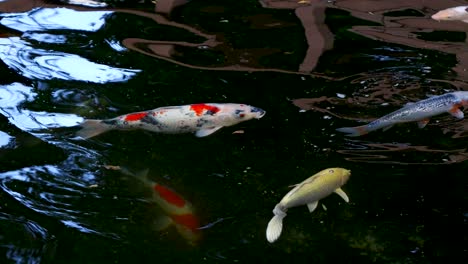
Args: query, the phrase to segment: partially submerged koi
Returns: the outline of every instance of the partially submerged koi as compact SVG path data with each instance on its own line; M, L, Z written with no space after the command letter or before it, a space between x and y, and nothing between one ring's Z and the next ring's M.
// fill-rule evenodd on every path
M347 202L349 202L349 198L346 194L340 187L344 185L351 175L350 171L342 168L329 168L319 172L298 184L289 192L281 200L275 207L273 211L274 216L268 224L266 231L267 240L272 243L278 239L281 234L283 225L282 222L289 208L295 207L303 205L307 205L310 212L314 211L318 205L318 201L335 192Z
M368 133L382 128L385 131L389 129L396 124L410 122L418 122L419 128L424 128L432 117L447 112L459 119L463 119L464 115L460 108L468 106L468 91L459 91L431 97L414 103L409 103L402 108L373 121L366 125L354 127L346 127L335 129L340 132L347 133L347 136L354 137L364 135Z
M247 120L258 119L264 116L266 112L259 108L243 104L221 103L212 103L208 104L195 104L179 106L174 106L162 107L146 111L132 113L105 120L96 120L88 119L79 125L83 128L77 132L77 135L85 139L90 138L111 130L132 130L139 129L168 134L191 133L195 132L196 137L202 137L210 135L223 127L231 126Z
M439 11L430 17L432 18L432 19L440 21L461 21L467 23L468 23L468 6L458 6L456 7L449 8Z
M106 165L105 168L114 170L118 170L125 174L136 178L145 184L148 188L152 190L152 199L162 210L165 215L160 217L155 222L155 226L157 230L162 230L172 225L174 225L179 234L187 240L189 244L195 245L201 239L200 223L198 218L195 214L192 204L181 196L176 192L168 187L155 182L148 179L148 170L136 174L123 167Z

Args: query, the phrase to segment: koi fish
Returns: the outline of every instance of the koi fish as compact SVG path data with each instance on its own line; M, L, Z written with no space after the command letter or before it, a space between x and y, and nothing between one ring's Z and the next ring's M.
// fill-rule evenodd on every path
M443 20L444 21L452 21L456 20L468 23L468 6L458 6L456 7L449 8L439 11L430 17L433 19L439 21Z
M96 120L90 119L86 120L79 125L83 128L77 132L77 135L85 139L93 137L110 130L130 130L141 129L156 132L169 134L190 133L195 132L196 137L204 137L209 135L224 127L231 126L254 118L259 119L264 116L266 112L259 108L243 104L223 104L212 103L208 104L195 104L179 106L174 106L162 107L146 111L132 113L105 120Z
M335 192L347 202L349 202L349 198L346 194L340 187L344 185L351 175L350 171L342 168L329 168L319 172L298 184L294 185L295 187L285 195L279 203L275 207L273 211L274 215L268 224L266 231L267 240L272 243L278 239L282 231L282 222L284 217L286 217L286 213L289 208L303 205L307 205L309 212L313 212L318 205L318 201Z
M200 225L199 218L195 215L193 205L176 192L168 187L152 181L147 177L148 170L136 174L123 167L106 165L105 168L114 170L118 170L127 175L134 177L143 182L145 186L152 190L152 199L162 210L165 215L155 221L155 225L156 229L161 230L165 229L172 225L174 225L179 234L187 240L189 244L195 245L201 239L201 233L199 229Z
M364 135L375 130L382 129L385 131L389 129L395 124L409 122L418 122L419 128L424 128L428 123L431 117L447 112L459 119L463 119L464 115L460 108L461 107L468 107L468 91L460 91L443 94L444 95L435 96L413 103L408 103L407 105L400 109L384 116L366 125L354 127L346 127L335 129L340 132L348 133L346 136L354 137Z

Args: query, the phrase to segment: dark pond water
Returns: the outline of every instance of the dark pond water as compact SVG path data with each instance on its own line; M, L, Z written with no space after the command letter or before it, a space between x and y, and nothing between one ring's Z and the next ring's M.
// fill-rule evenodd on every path
M411 123L356 138L345 137L334 130L340 127L358 125L400 108L407 103L452 91L468 91L468 24L460 22L439 22L429 19L437 10L466 3L462 1L312 1L180 1L160 0L155 4L150 1L39 1L13 0L0 3L0 263L432 263L462 263L468 261L467 222L468 121L445 115L436 116L423 130ZM143 131L114 131L86 140L75 137L76 125L86 118L102 119L163 106L210 102L250 104L267 110L263 118L224 128L209 137L197 138L190 134L166 135ZM291 186L328 167L343 167L352 170L352 176L343 188L351 200L347 205L335 194L322 200L328 209L319 208L310 215L305 206L289 210L280 239L271 245L265 238L265 229L275 206ZM158 223L164 214L146 183L133 177L144 172L152 182L165 186L191 203L199 225L195 240L175 227L162 228Z

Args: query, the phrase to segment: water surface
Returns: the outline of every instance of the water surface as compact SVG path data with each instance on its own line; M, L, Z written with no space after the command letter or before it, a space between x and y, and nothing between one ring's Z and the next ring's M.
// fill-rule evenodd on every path
M139 262L178 263L432 263L464 262L468 260L466 226L468 214L466 190L468 120L458 120L447 114L436 117L422 130L415 124L402 124L385 132L379 131L357 138L347 138L335 131L338 127L362 125L412 102L448 92L467 90L466 62L468 25L461 22L437 22L429 18L437 10L465 3L461 1L383 1L237 1L182 1L160 0L155 4L150 1L11 1L0 2L0 176L0 259L6 263L131 263ZM245 103L265 109L267 113L263 118L224 128L207 138L197 138L192 135L162 135L144 131L112 131L88 140L76 138L77 125L86 118L102 119L163 106L191 104L200 102ZM324 199L327 211L320 207L311 215L305 207L291 209L285 219L283 234L273 245L266 241L265 230L274 206L293 185L325 168L339 166L352 170L351 179L343 188L352 201L347 205L336 194ZM159 224L165 213L152 198L152 190L134 176L144 172L151 181L167 187L191 203L200 222L199 240L191 242L174 227L162 229ZM113 169L118 166L131 171L134 175Z

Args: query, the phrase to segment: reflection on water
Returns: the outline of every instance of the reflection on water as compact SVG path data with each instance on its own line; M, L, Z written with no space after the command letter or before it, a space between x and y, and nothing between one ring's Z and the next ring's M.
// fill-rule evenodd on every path
M0 2L0 58L2 62L0 98L0 254L10 262L19 263L115 263L145 262L149 259L162 263L218 263L223 262L316 263L423 263L461 256L466 251L461 230L467 214L465 200L468 119L458 121L448 115L436 116L425 129L418 129L415 124L402 124L389 130L351 139L336 133L335 128L373 120L412 102L449 91L466 90L466 23L431 21L430 14L463 1L362 1L358 0L312 1L285 0L217 1L160 0L156 1L37 1L16 0ZM230 100L262 106L271 114L248 130L253 133L222 132L211 138L201 140L192 137L149 134L141 131L107 134L105 140L78 140L73 137L75 127L84 117L100 119L132 111L186 103ZM312 171L337 165L352 169L353 176L345 188L351 199L349 207L325 200L328 210L318 210L312 214L299 210L288 215L288 230L274 246L265 241L265 229L275 202L290 184L301 181ZM134 168L150 168L158 182L173 187L197 207L204 239L193 248L174 229L158 229L154 224L163 213L154 206L154 196L137 180L103 168L103 164L122 164ZM170 191L168 198L180 197Z
M13 137L12 137L6 133L2 131L0 131L0 147L3 148L8 147L9 143L15 138Z
M32 31L61 30L98 31L105 23L105 18L114 12L108 11L98 11L86 12L65 8L36 8L28 12L20 13L14 13L10 14L6 13L1 15L0 24L15 30L23 32Z
M10 85L0 86L0 112L8 118L10 122L19 128L26 131L49 128L74 126L83 121L83 118L73 114L50 113L43 111L32 111L21 108L20 104L29 101L33 101L37 94L33 92L33 89L18 83L14 83Z
M56 242L53 236L49 234L48 230L40 226L39 224L20 216L15 216L4 213L0 213L0 223L2 234L0 237L0 253L11 263L41 263L45 261L50 261L56 249Z
M66 80L86 81L100 83L125 81L129 79L141 70L113 68L109 66L95 63L76 55L61 52L57 52L34 48L31 44L16 37L0 39L0 53L4 63L25 77L32 79L47 80L55 78Z

